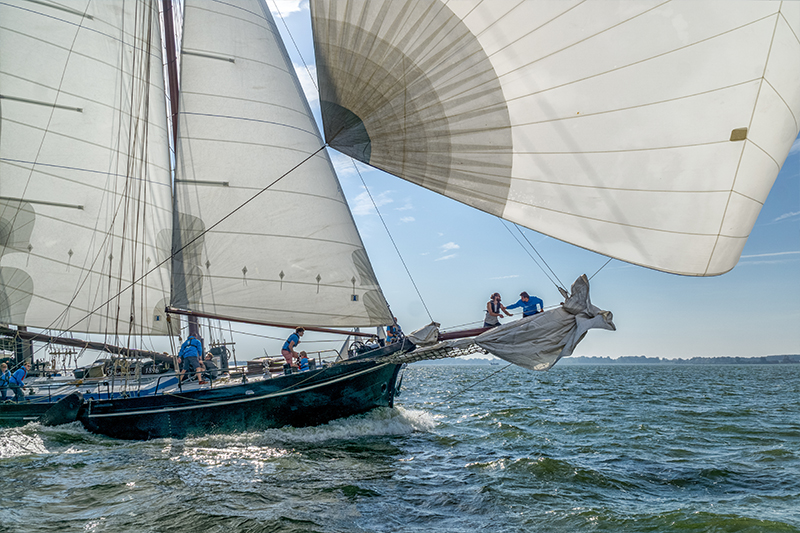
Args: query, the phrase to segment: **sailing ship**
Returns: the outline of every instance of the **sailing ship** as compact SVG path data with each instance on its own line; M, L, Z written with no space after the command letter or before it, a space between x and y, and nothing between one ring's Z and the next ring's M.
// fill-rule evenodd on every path
M50 343L78 333L131 343L155 335L178 337L181 314L192 329L199 318L343 331L392 325L393 319L329 159L327 147L483 211L565 241L636 265L684 275L713 276L733 268L770 188L798 132L800 52L797 5L778 2L746 2L732 7L704 2L624 3L612 8L602 3L365 0L346 2L310 1L324 135L323 141L265 0L185 0L177 27L170 1L165 0L162 25L156 0L59 2L14 0L0 5L0 322L15 326L16 338L47 335ZM574 282L560 307L496 328L442 335L434 322L406 339L306 373L271 376L133 397L82 401L49 424L77 419L92 431L123 438L148 438L314 424L393 404L399 373L406 362L486 352L527 368L544 371L572 352L590 328L614 329L612 315L592 305L585 275Z

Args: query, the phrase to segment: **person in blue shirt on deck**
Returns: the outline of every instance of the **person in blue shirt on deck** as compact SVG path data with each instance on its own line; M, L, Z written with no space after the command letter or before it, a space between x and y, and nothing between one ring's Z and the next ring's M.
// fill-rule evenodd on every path
M7 392L10 384L11 378L11 374L6 363L2 363L0 366L0 391L1 401L6 401L7 397Z
M543 301L537 297L531 297L527 292L523 291L520 295L521 299L511 305L507 306L507 309L509 309L521 307L523 312L523 318L537 314L543 310Z
M400 340L402 336L402 330L397 322L397 318L393 316L394 323L386 327L387 341L388 343L392 343L396 342Z
M298 363L299 369L301 372L310 370L309 369L309 361L307 355L305 351L301 351L299 354L299 358Z
M189 376L194 372L198 381L202 381L201 371L202 369L200 362L203 352L202 342L198 338L190 334L183 344L178 355L182 360L182 364L185 374L181 373L179 376L179 383L183 381L184 375Z
M287 364L291 366L294 360L299 357L298 353L294 349L300 342L300 337L302 337L304 333L304 328L298 327L293 334L290 335L283 346L281 352L286 361Z
M23 388L24 388L24 381L31 366L29 363L26 363L12 374L10 380L9 385L15 395L14 401L21 402L25 399Z

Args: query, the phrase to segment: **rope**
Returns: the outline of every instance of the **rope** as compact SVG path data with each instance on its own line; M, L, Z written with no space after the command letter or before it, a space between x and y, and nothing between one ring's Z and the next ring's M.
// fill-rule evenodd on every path
M434 321L430 312L414 280L406 263L403 258L395 241L392 236L386 223L373 197L370 192L360 171L354 160L351 158L353 165L361 180L362 184L370 199L377 213L393 246L421 302L423 307L428 315L430 322Z
M461 394L467 390L484 381L505 370L513 364L509 362L509 364L486 377L482 379L477 381L463 389L457 392L452 394L444 399L443 401L447 401L456 396Z
M516 236L506 224L504 220L500 219L504 226L531 258L534 262L542 271L549 280L555 285L557 289L563 289L564 285L549 265L538 252L535 247L520 230L519 226L515 224L518 231L528 244L547 267L551 274L552 272L552 277L530 253L524 245ZM557 283L553 280L553 276L559 282Z
M280 18L283 23L287 33L289 36L308 74L311 81L315 88L319 91L316 81L309 68L308 65L299 49L299 48L288 26L284 17L281 12L277 3L277 1L273 1L275 9L278 13Z
M613 260L613 258L609 258L593 275L588 278L590 280L596 275L608 264Z

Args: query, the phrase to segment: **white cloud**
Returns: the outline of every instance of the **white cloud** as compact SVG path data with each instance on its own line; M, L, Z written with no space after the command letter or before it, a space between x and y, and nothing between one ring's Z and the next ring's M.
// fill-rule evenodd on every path
M407 223L414 222L415 220L415 218L410 216L406 217L401 217L400 220L403 223Z
M286 17L294 13L300 12L308 10L308 4L306 0L268 0L268 6L272 14L276 18L281 18Z
M393 191L386 191L379 194L370 196L368 192L364 191L355 198L352 203L351 209L354 216L359 216L372 215L376 214L375 207L380 207L391 203L394 201L388 195Z
M307 68L303 65L293 64L294 68L301 84L304 93L307 99L312 106L319 100L319 96L317 86L317 75L315 66L311 65Z
M395 208L396 211L400 211L413 210L413 206L410 201L407 200L405 204L402 206Z
M784 252L777 252L761 254L746 255L742 255L741 258L744 259L756 258L773 257L789 255L800 255L800 251L788 251Z
M438 258L434 261L441 261L451 259L457 256L457 254L451 254L449 255L443 256L439 258Z
M792 212L783 214L773 220L773 222L775 222L800 215L800 211L796 212Z
M442 249L442 253L445 253L450 251L455 250L460 248L460 246L453 242L449 242L439 247Z
M491 280L496 280L507 279L518 278L521 276L517 275L507 275L509 276L504 276L488 278Z

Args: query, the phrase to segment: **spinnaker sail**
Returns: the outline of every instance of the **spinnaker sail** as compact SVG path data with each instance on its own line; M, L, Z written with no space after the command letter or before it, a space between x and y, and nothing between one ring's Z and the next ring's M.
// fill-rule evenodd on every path
M471 206L589 250L649 268L686 275L705 276L721 274L734 267L761 208L800 128L800 3L775 1L721 2L672 1L600 2L529 1L357 0L338 2L311 0L312 17L325 137L331 146L362 161Z

